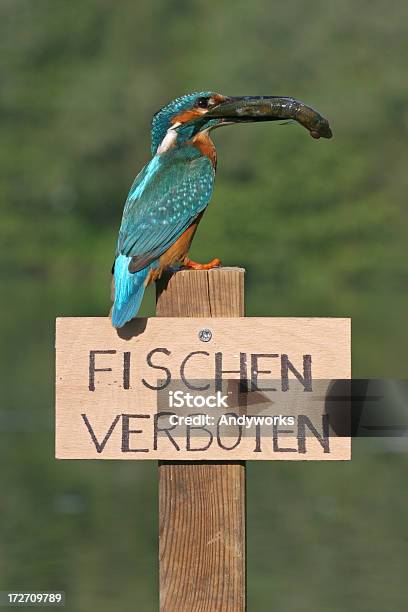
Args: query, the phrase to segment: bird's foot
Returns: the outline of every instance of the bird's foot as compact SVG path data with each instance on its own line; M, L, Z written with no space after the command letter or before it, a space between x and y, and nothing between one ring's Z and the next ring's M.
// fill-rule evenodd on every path
M216 258L209 262L204 264L199 263L191 260L187 257L185 257L183 261L183 267L190 269L199 270L208 270L212 269L221 265L221 263L220 259Z

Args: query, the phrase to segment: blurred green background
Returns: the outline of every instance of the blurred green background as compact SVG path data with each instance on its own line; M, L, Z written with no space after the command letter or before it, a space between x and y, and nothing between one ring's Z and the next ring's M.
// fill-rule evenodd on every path
M266 0L205 2L201 0L80 0L0 0L1 231L1 406L0 589L65 589L70 612L158 609L157 547L157 466L151 462L55 462L53 435L54 320L56 316L100 316L109 312L110 270L123 203L134 176L149 158L149 124L152 114L172 98L191 91L211 89L229 95L283 94L295 96L313 105L330 119L335 137L330 141L314 141L300 126L254 125L235 126L215 133L219 162L215 195L195 238L191 256L202 261L220 256L224 264L245 266L247 315L353 316L353 375L406 378L407 313L406 215L408 104L408 3L402 0L386 3L379 0L292 0L276 3ZM406 567L408 547L406 455L359 442L352 463L248 464L248 595L250 612L375 612L407 610L408 602ZM146 298L143 314L154 312L152 294Z

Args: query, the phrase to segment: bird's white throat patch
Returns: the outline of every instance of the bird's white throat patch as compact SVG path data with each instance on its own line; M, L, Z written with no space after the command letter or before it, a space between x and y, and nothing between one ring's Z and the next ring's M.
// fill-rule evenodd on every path
M176 144L177 138L177 129L181 124L181 122L177 122L168 129L166 134L164 138L157 149L157 154L161 154L167 151Z

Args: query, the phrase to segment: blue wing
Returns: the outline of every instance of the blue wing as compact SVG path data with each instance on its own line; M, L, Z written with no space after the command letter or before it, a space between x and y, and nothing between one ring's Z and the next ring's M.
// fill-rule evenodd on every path
M117 254L132 258L132 271L140 270L156 260L170 247L192 222L207 206L212 194L215 174L211 162L196 147L188 145L183 147L171 149L165 153L155 156L137 177L129 193L125 206L117 246Z

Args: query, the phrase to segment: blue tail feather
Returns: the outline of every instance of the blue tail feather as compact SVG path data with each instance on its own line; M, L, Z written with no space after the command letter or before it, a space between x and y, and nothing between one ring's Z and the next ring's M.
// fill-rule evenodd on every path
M124 255L119 255L116 259L114 267L114 275L115 291L114 302L111 314L112 323L114 327L119 328L136 316L141 304L145 289L145 281L152 266L152 264L134 273L130 273L128 268L131 258Z

